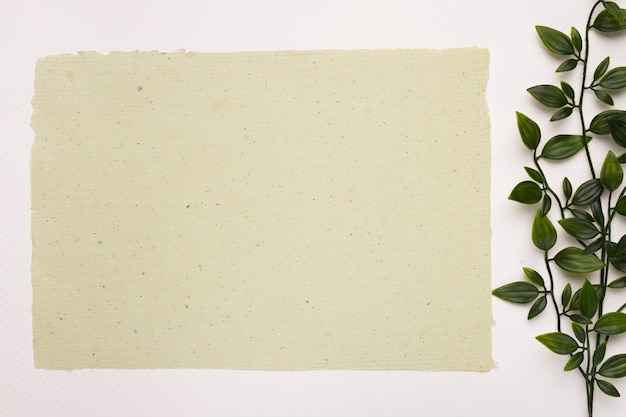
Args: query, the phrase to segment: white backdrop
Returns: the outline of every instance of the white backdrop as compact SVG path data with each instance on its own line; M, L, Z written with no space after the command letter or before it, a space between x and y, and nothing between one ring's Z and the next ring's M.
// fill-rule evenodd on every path
M321 0L139 1L0 0L0 319L0 415L10 417L71 416L377 416L494 416L553 415L584 416L584 387L580 376L561 372L564 363L534 340L535 335L553 330L553 317L547 315L529 324L524 318L528 310L494 300L493 356L497 367L488 373L438 372L261 372L194 370L87 370L70 372L37 370L33 367L31 322L29 154L33 139L30 122L35 60L46 55L91 50L186 50L202 52L266 50L486 47L491 53L490 78L487 94L492 128L492 266L494 287L521 278L521 265L540 266L541 260L531 246L529 233L533 210L506 201L511 188L525 176L522 166L531 162L517 134L514 113L517 109L541 121L548 118L524 90L531 85L558 82L554 71L559 61L544 52L533 27L541 23L568 32L571 25L583 28L592 0L530 0L524 1L492 0L428 2L423 0ZM623 416L626 399L610 399L598 393L596 416ZM620 53L611 52L613 66L626 65L626 36L613 36L608 49L622 48ZM592 47L594 59L601 59L608 53ZM626 107L626 97L617 95L616 106ZM626 394L626 383L618 380L617 386Z

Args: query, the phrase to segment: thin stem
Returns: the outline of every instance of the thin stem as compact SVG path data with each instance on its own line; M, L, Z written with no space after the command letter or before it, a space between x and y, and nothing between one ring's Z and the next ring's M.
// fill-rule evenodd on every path
M554 281L552 272L550 267L547 249L544 253L544 260L548 274L550 283L550 288L549 292L555 309L557 320L557 330L561 333L561 314L559 310L558 305L554 293Z

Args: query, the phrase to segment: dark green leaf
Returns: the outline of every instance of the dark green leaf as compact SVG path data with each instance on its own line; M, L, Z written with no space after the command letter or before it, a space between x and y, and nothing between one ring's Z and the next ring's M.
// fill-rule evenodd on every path
M581 289L579 302L581 314L589 319L592 319L596 312L598 307L598 298L594 289L591 283L586 279Z
M596 383L600 390L607 395L614 397L620 397L620 393L619 392L614 385L606 381L598 379L596 379Z
M532 228L532 240L536 247L543 250L549 250L555 245L557 238L556 230L548 217L541 215L541 210L538 210L535 216Z
M626 87L626 67L617 67L607 72L601 81L599 86L609 89L621 89Z
M600 233L595 226L595 225L586 220L580 219L575 217L563 219L558 221L559 223L566 232L572 236L578 239L590 239L594 237Z
M611 133L610 128L608 124L608 120L613 119L618 119L626 122L626 112L619 110L608 110L600 113L594 117L590 124L589 131L596 134L603 135L607 135Z
M607 359L597 372L604 377L615 378L621 378L626 376L626 354L618 354Z
M591 324L592 320L586 317L581 314L571 314L569 317L571 321L576 323L583 324ZM577 293L578 296L581 293Z
M570 32L573 45L576 50L580 53L582 49L582 38L579 32L575 27L571 27L571 28Z
M615 207L616 212L621 215L626 216L626 198L625 196L621 196L623 197L620 197Z
M581 364L583 362L584 356L583 352L578 352L571 357L566 364L564 368L564 371L570 371L578 368Z
M565 72L570 71L576 68L578 61L577 59L568 59L564 61L557 67L556 72Z
M620 24L624 22L624 14L621 9L619 5L614 2L610 1L603 1L603 6L604 4L605 8L616 20Z
M591 205L592 214L594 219L596 223L602 227L604 224L604 217L601 206L599 200L595 200Z
M572 328L577 339L582 343L584 343L586 339L586 333L584 328L580 325L576 323L572 323Z
M543 194L539 186L535 182L529 181L523 181L515 186L508 198L511 200L526 204L533 204L539 202L541 199Z
M564 333L558 332L549 333L540 335L536 337L537 340L549 349L555 353L565 355L570 354L576 351L579 347L578 343L570 336Z
M593 357L593 366L598 366L603 360L605 356L606 350L606 341L600 343L594 352Z
M528 167L524 167L525 170L529 177L535 181L541 184L543 183L543 179L541 173L538 171L532 168Z
M525 275L528 279L531 282L536 285L540 287L545 287L545 283L544 280L540 274L533 269L527 267L523 267L523 270Z
M552 202L551 197L550 199L549 195L545 194L543 198L541 209L541 214L542 216L546 216L549 212L551 208Z
M545 295L536 300L531 307L527 319L530 320L534 318L543 312L547 304L547 301Z
M592 216L588 213L582 210L578 209L571 209L572 214L577 218L589 221L589 222L593 222L594 220Z
M613 99L612 98L609 94L602 90L593 90L597 98L602 102L608 105L613 105L614 103Z
M626 286L626 276L623 276L614 280L610 283L609 282L608 287L614 289L625 288Z
M566 201L571 197L572 193L572 187L571 183L567 177L565 177L563 181L562 186L564 194Z
M531 119L522 113L516 111L516 118L519 132L522 140L526 147L532 150L536 149L540 141L541 137L541 132L539 127L536 122Z
M591 253L593 253L601 249L604 245L604 237L600 236L595 240L588 245L583 251L584 254Z
M582 149L588 143L591 138L589 137L578 135L557 135L548 140L542 151L541 157L552 160L560 160L568 158L574 155Z
M534 300L539 293L538 289L533 285L527 282L520 281L507 284L492 291L492 294L497 297L513 303L524 304L528 303Z
M608 255L612 265L617 269L623 272L626 272L626 236L623 236L618 243L619 244L610 243L607 245L607 249Z
M607 122L612 139L619 145L626 148L626 121L622 120L623 119L610 118Z
M562 90L566 96L567 97L573 101L575 97L575 92L571 85L565 81L561 81L561 86Z
M592 27L596 29L601 32L613 32L620 31L626 29L626 22L622 21L621 23L613 14L606 10L604 10L600 13L599 13L594 22ZM625 9L622 9L622 13L624 13Z
M621 164L626 164L626 153L622 154L618 157L618 161L619 160Z
M594 81L596 81L600 79L606 72L608 68L610 61L610 57L607 57L603 60L602 60L595 70L594 73Z
M583 183L576 191L573 197L572 204L580 206L584 206L589 205L599 199L604 190L604 189L601 183L598 179L592 179Z
M557 30L543 26L536 26L536 30L547 49L556 54L563 55L570 55L574 53L574 48L572 42L568 36Z
M567 283L562 292L561 299L562 304L565 309L571 300L572 292L570 283Z
M555 112L551 118L550 121L552 122L564 119L570 116L571 115L573 110L572 107L563 107Z
M547 107L556 108L564 107L567 103L567 99L564 93L558 87L551 85L537 85L526 90L535 98L535 99Z
M604 267L606 265L594 254L583 254L582 249L574 247L567 247L559 252L554 259L558 266L565 271L576 274L582 274L596 271Z
M609 191L614 191L621 185L623 178L623 171L621 165L618 160L616 155L610 150L609 150L603 164L601 171L601 175L600 180L603 186Z
M605 314L598 319L595 325L593 330L599 333L609 335L613 335L620 334L626 332L626 314L621 312L611 312Z

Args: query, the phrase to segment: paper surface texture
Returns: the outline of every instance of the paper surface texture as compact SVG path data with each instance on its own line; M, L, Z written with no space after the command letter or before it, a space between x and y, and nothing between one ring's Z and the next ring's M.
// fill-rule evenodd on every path
M489 121L485 98L489 58L486 49L216 53L144 52L48 56L37 62L33 120L35 139L32 154L33 322L35 366L49 369L106 368L204 368L284 370L325 369L487 370L491 368L490 187Z

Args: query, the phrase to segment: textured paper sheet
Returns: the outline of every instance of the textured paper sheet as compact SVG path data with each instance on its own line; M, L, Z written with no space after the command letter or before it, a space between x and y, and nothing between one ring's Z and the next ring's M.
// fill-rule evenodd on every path
M32 124L36 135L32 155L33 319L35 366L52 369L99 368L169 368L485 370L491 369L489 126L484 92L488 75L488 52L480 48L438 51L422 50L263 52L219 54L146 52L49 56L37 62Z

